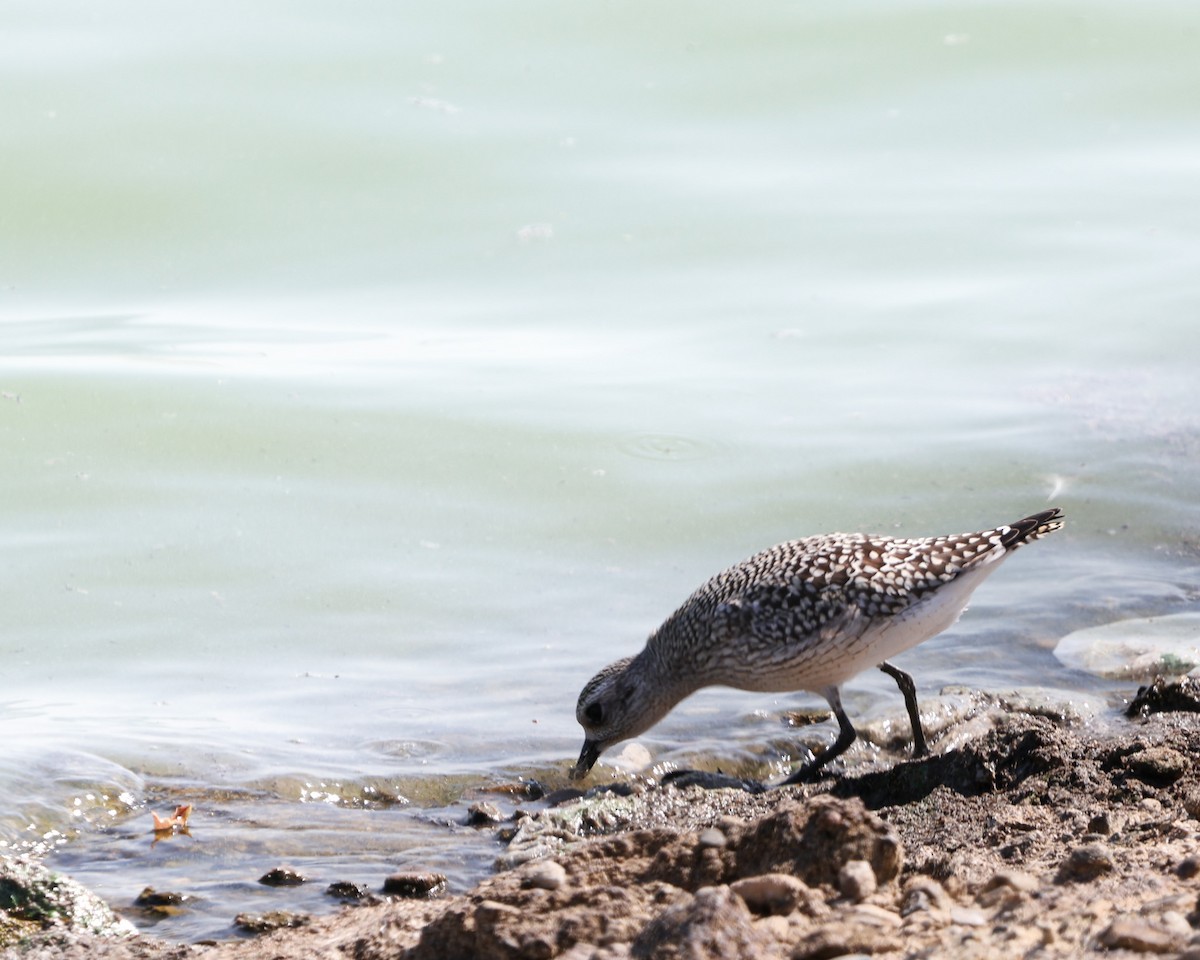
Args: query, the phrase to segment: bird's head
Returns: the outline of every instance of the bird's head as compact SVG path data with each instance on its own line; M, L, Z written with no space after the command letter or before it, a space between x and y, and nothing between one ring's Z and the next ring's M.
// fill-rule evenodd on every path
M570 774L571 779L580 779L588 773L603 751L614 744L638 735L651 727L667 713L676 700L665 697L655 681L647 661L640 656L618 660L599 672L584 686L577 703L576 716L585 733L585 740L578 760Z

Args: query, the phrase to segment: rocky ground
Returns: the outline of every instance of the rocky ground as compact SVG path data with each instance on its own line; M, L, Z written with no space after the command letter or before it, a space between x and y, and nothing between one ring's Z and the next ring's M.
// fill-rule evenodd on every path
M391 898L246 940L206 945L171 944L97 922L95 910L80 908L81 922L57 912L22 913L18 881L0 876L0 936L8 935L6 956L227 960L312 957L423 960L465 958L722 958L945 957L968 958L1162 955L1200 959L1200 714L1174 711L1132 720L1124 731L1106 736L1046 716L1000 713L989 731L938 756L807 786L753 793L691 785L641 786L626 794L599 790L498 827L509 843L506 869L464 894L431 899ZM1196 705L1164 687L1145 707Z

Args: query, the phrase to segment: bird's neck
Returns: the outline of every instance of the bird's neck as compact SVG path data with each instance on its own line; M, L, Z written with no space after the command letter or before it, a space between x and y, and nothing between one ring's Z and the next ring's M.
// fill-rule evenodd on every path
M643 670L654 677L657 687L672 704L677 703L701 688L716 682L704 673L702 663L687 655L685 639L674 631L672 622L668 621L652 634L643 650L638 656L642 661Z

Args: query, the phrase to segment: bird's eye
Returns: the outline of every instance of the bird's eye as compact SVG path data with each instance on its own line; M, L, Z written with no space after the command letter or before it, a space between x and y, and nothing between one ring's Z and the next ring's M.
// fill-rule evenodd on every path
M585 709L584 714L590 724L598 725L603 722L604 713L602 704L598 703L592 703Z

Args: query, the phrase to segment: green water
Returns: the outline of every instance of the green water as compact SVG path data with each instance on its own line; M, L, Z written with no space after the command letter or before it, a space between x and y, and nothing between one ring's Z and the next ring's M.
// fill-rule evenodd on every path
M1058 638L1086 626L1197 609L1200 535L1198 112L1197 13L1189 4L822 5L463 4L166 8L143 4L9 6L0 35L0 523L5 588L0 633L0 841L38 850L124 907L144 885L197 892L203 904L154 928L172 938L224 935L233 914L263 900L254 878L285 859L321 878L375 882L394 868L442 869L461 889L485 873L496 851L488 837L453 825L481 785L529 776L556 787L579 749L574 697L598 666L638 649L647 633L709 574L775 541L837 529L925 535L1002 523L1057 503L1070 527L1006 564L952 631L901 658L925 694L951 683L994 689L1035 683L1076 694L1119 696L1123 688L1062 666L1050 653ZM778 712L815 700L705 691L641 739L656 761L748 762L781 735ZM888 678L864 675L845 691L849 711L863 720L901 711ZM195 802L194 835L151 846L148 812ZM332 909L315 884L301 906Z

